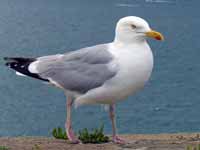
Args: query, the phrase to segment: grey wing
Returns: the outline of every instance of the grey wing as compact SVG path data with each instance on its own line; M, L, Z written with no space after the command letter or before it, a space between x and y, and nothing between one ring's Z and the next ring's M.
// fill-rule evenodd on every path
M85 93L90 90L98 87L102 85L108 80L115 76L117 72L117 68L108 67L110 66L108 65L112 62L113 58L113 57L111 53L107 51L107 46L106 44L104 45L99 45L92 47L90 47L73 52L62 55L45 56L38 59L40 63L38 65L37 69L40 73L39 74L42 78L50 79L57 83L67 90L74 91L80 93Z

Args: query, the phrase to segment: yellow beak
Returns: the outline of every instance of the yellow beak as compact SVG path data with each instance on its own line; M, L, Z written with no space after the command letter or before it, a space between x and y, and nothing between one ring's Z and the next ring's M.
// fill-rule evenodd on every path
M160 33L156 31L152 30L150 31L145 33L147 37L149 37L153 38L157 40L164 40L164 36Z

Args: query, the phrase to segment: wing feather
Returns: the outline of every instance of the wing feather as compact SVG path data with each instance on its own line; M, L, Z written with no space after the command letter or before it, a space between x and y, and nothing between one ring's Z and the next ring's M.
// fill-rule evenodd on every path
M53 81L57 83L67 90L76 92L81 93L85 93L90 90L98 87L102 85L108 80L115 76L117 72L117 69L112 69L109 67L109 63L111 63L113 59L112 55L107 49L108 46L105 44L103 45L99 45L92 47L90 47L73 52L68 53L61 55L55 55L42 57L38 58L37 69L39 75L44 78L53 80Z

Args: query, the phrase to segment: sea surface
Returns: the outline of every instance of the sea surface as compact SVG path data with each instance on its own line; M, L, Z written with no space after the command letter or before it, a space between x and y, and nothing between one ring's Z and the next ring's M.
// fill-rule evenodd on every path
M149 82L143 90L135 95L130 97L125 101L118 104L116 109L118 129L119 133L127 134L134 133L165 133L188 132L200 132L200 28L200 15L199 11L200 1L196 0L89 0L0 0L0 57L7 56L15 56L34 57L59 53L63 53L84 47L112 41L114 36L115 24L121 17L133 15L139 16L146 19L152 28L163 33L165 37L165 42L149 40L150 45L153 50L155 60L155 64L152 76ZM51 136L51 130L55 127L59 126L64 127L66 115L66 100L64 95L61 90L42 83L38 80L16 76L13 71L3 66L3 62L1 59L0 72L0 136ZM84 106L73 110L73 125L76 131L86 127L90 129L97 127L104 123L105 132L111 134L111 124L107 113L102 106Z

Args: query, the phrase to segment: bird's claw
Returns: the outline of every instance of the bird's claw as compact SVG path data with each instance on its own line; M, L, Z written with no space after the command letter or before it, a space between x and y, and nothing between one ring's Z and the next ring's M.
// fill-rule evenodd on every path
M76 137L72 129L71 128L67 130L67 132L68 138L71 144L76 144L80 143L80 140L77 138Z
M71 139L69 140L71 144L76 144L80 143L80 140L79 140L75 138L76 139Z
M114 136L112 139L113 142L117 144L125 144L126 143L125 140L122 139L117 136Z

